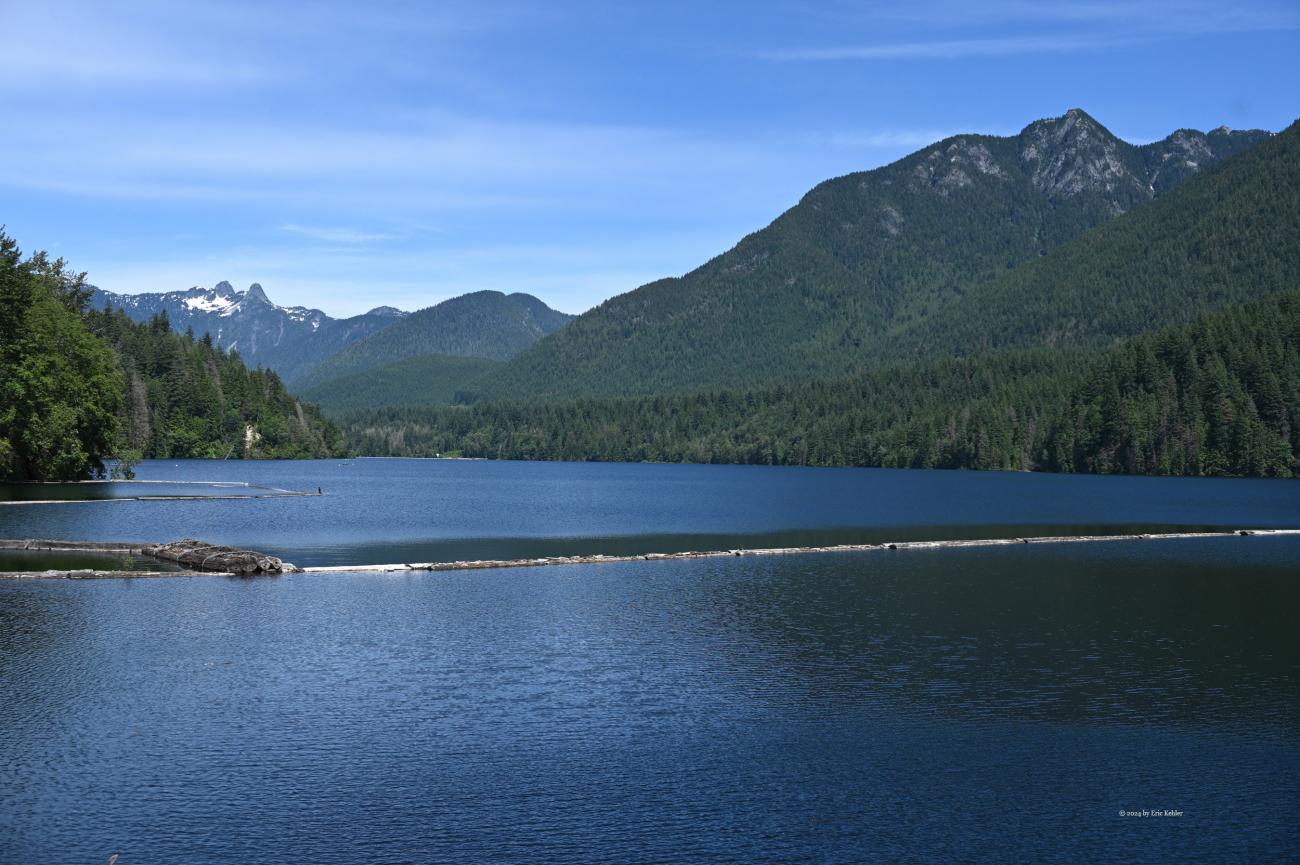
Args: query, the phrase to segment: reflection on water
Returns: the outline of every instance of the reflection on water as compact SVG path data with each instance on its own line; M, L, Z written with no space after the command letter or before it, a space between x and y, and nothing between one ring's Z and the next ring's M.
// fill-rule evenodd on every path
M199 496L216 497L256 493L260 491L242 484L189 482L109 482L0 484L0 502L76 502L89 501L98 502L136 497Z
M0 550L0 571L35 572L50 570L66 571L79 569L109 571L143 571L164 572L181 570L178 565L143 556L123 555L87 552Z
M744 547L814 545L895 540L1223 528L1300 527L1300 483L1222 479L1109 477L909 470L811 469L734 466L358 460L285 462L146 462L137 469L141 478L166 481L242 481L285 489L324 490L323 496L238 500L125 502L0 506L0 536L97 540L167 541L190 537L261 550L301 565L362 564L474 558L505 558L595 552L616 554Z
M128 862L264 861L359 862L1178 862L1285 861L1294 851L1300 765L1300 648L1293 625L1300 610L1300 538L1261 537L663 562L454 573L301 575L253 582L212 578L0 585L0 844L12 861L99 861L114 849ZM1118 818L1120 809L1181 809L1181 819Z

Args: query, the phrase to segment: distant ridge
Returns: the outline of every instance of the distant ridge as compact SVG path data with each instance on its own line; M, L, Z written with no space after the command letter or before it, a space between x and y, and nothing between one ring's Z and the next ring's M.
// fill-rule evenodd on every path
M328 381L408 359L431 355L483 358L500 361L507 360L568 323L574 316L554 310L535 297L521 293L507 295L496 291L479 291L451 299L411 314L383 330L351 344L294 382L295 389L301 392L311 391ZM428 395L412 393L411 404L426 404Z

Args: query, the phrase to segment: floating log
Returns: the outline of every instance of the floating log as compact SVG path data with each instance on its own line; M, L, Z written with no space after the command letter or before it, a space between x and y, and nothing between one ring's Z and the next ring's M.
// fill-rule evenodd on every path
M507 560L484 560L368 565L337 565L300 568L303 573L450 571L613 563L644 561L665 561L720 557L792 555L971 548L1011 545L1075 543L1116 541L1189 539L1218 537L1297 535L1300 529L1246 529L1218 532L1199 532L1029 537L893 542L806 547L742 549L623 555L600 555L562 556Z
M1023 537L890 542L809 547L764 548L615 555L600 554L503 560L465 560L445 562L315 566L302 568L262 553L188 539L161 545L107 542L44 540L0 540L0 550L90 551L150 556L189 567L191 571L169 572L72 570L35 572L0 572L0 579L60 578L75 579L176 576L193 576L197 572L249 575L261 574L374 572L383 573L435 572L651 561L667 561L724 557L739 557L975 548L1011 545L1085 543L1114 541L1163 540L1300 535L1300 529L1235 529L1229 531Z

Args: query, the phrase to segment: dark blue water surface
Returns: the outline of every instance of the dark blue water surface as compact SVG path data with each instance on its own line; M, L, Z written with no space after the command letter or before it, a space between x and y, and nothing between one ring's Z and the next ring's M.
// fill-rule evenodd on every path
M101 540L168 541L188 537L255 548L303 565L388 563L603 552L613 554L762 546L791 546L893 540L1231 527L1300 527L1300 481L1076 476L1016 473L669 465L363 459L313 462L151 461L138 467L143 479L233 481L298 490L324 489L323 497L196 501L133 501L0 505L0 536ZM92 495L201 494L204 488L151 485L87 486ZM215 487L205 492L226 496L241 491Z
M244 580L220 577L0 582L0 861L42 863L186 863L454 863L1289 862L1300 856L1300 536L1260 536L670 561L437 573L331 573ZM439 547L469 535L500 546L566 537L666 545L684 539L876 530L958 532L1013 525L1288 525L1297 504L1294 484L970 474L364 461L306 465L237 465L260 483L293 486L295 470L330 479L322 499L18 506L0 517L73 537L200 535L303 553L332 538L334 555L378 556L387 536ZM206 530L184 526L184 514L206 513ZM213 475L213 463L168 470Z

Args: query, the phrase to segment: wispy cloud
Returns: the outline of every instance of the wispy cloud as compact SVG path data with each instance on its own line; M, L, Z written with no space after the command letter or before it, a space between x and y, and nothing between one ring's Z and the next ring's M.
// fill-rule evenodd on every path
M825 16L863 27L885 20L923 24L940 31L985 31L992 25L1002 25L997 32L934 40L885 40L860 43L771 49L753 52L752 56L769 61L830 61L916 59L948 59L1094 51L1130 47L1182 36L1300 29L1300 6L1295 3L1246 5L1198 0L1141 3L1089 2L1042 3L993 0L989 2L937 2L906 4L867 11L858 6L837 6L825 11ZM1041 32L1006 34L1007 26L1050 28Z
M40 3L4 3L5 29L11 36L0 56L0 92L22 92L36 86L49 90L72 88L102 93L149 85L155 92L251 90L270 87L283 88L357 77L400 74L403 69L417 69L423 79L465 78L454 62L439 62L429 49L481 33L518 27L530 16L491 0L418 5L333 3L322 0L280 0L271 4L241 0L197 0L180 4L166 0L127 0L111 3L91 3L84 0L44 0Z
M369 232L345 227L304 226L290 223L280 226L281 231L304 238L331 243L349 245L362 245L386 241L401 239L403 235L392 233Z
M984 38L932 41L884 43L817 48L805 48L757 52L757 58L774 61L829 61L907 59L945 59L1049 53L1062 53L1104 49L1132 45L1144 40L1135 36L1110 36L1042 35L1004 38Z
M10 38L0 57L0 91L77 87L100 90L148 84L167 88L212 87L228 88L267 84L287 76L283 66L269 56L221 55L201 50L194 38L176 27L176 12L158 9L150 27L114 4L87 5L63 2L32 4L5 4L6 32L22 38Z
M0 184L96 197L343 207L358 202L426 211L554 205L557 194L569 198L579 187L620 185L655 190L665 183L695 181L725 172L739 176L789 163L793 155L768 141L740 141L683 130L613 124L498 121L446 116L426 125L392 122L387 129L363 129L258 120L250 132L238 132L226 124L189 121L179 124L119 120L110 113L71 118L59 126L36 125L13 129L0 149L23 154L21 159L0 164ZM305 234L315 222L285 220Z
M1037 0L918 0L918 2L866 6L857 2L841 2L819 7L817 11L825 18L852 25L889 21L925 25L936 28L967 28L1019 24L1088 25L1101 29L1127 29L1150 33L1223 33L1300 28L1300 7L1291 0L1279 2L1236 2L1221 0L1147 0L1141 3L1106 0L1099 2L1041 2Z

